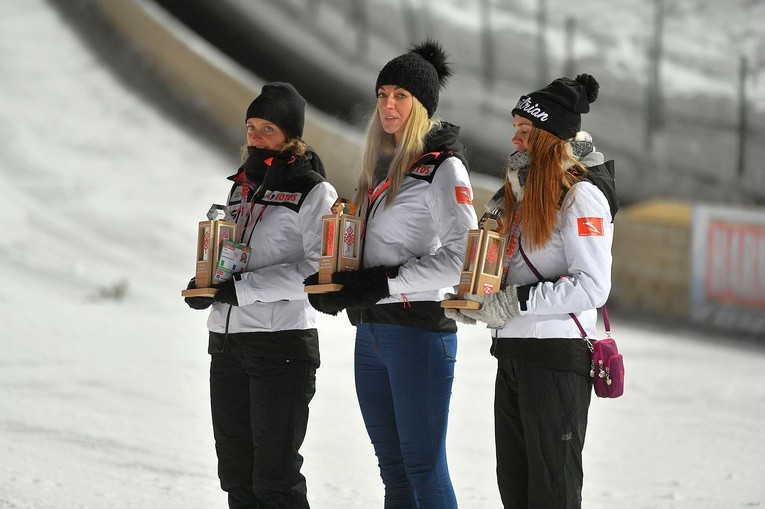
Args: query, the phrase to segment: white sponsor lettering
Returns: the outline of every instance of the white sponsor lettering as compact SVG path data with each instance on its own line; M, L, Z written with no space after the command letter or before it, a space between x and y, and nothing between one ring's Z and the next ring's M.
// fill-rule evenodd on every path
M549 115L545 112L540 109L537 102L532 105L529 97L522 97L518 102L515 109L519 109L529 114L535 118L543 122L547 120Z
M297 204L300 200L302 193L287 192L277 191L273 191L267 190L263 198L263 202L264 201L275 203L286 203Z

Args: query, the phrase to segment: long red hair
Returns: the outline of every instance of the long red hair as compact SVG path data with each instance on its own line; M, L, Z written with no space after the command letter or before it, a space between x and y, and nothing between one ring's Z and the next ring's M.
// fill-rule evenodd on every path
M566 170L574 165L582 172L587 172L585 168L574 159L568 142L539 128L533 128L530 134L529 141L531 161L525 184L523 198L518 211L522 214L521 220L524 243L531 251L544 246L552 237L562 197L579 178ZM507 230L511 224L516 210L516 199L509 180L506 176L504 187L504 223Z

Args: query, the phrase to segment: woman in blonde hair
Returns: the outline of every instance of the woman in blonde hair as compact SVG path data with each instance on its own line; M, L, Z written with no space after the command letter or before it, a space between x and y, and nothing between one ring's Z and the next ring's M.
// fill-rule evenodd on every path
M357 394L365 424L376 453L385 490L385 507L408 508L452 508L457 507L446 460L445 441L457 343L455 321L446 318L439 303L459 280L468 229L477 227L471 189L461 144L456 140L460 128L433 118L440 89L451 73L444 52L436 42L428 41L386 63L376 82L377 106L368 126L362 170L354 200L365 223L362 270L333 274L333 281L344 286L339 292L308 297L316 308L332 315L345 308L352 323L356 325L355 372Z
M574 80L561 77L542 89L521 97L513 111L515 134L512 140L517 151L508 158L505 185L487 206L502 215L509 244L504 257L504 289L490 296L466 294L463 298L481 303L481 309L448 312L456 320L469 323L486 322L493 330L492 354L499 360L495 386L495 434L498 485L505 508L568 509L581 507L582 456L591 390L589 350L578 325L594 338L598 307L605 303L611 287L612 220L618 206L614 187L612 161L605 162L601 153L595 151L588 133L580 132L581 114L589 112L589 104L597 98L598 83L591 75L581 74Z

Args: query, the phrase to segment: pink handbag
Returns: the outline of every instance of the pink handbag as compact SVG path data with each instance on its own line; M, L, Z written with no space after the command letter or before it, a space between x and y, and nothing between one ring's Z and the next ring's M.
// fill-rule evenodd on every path
M599 340L591 340L574 313L569 313L579 329L583 340L587 342L591 355L590 377L592 378L595 395L603 398L616 398L622 396L624 388L624 376L625 372L622 355L618 351L616 341L611 337L610 326L607 309L605 304L602 309L606 338ZM528 258L525 253L519 239L519 251L526 263L541 282L545 280Z
M587 342L591 352L591 364L590 375L593 380L593 385L596 396L606 398L616 398L622 396L624 388L624 370L623 357L619 352L616 342L611 336L607 309L604 305L602 308L606 334L607 338L599 340L590 340L575 315L571 314L578 326L583 338Z

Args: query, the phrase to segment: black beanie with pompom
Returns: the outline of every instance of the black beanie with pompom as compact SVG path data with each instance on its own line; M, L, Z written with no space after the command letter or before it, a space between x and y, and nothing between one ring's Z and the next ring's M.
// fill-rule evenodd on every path
M404 88L414 96L426 109L430 118L436 111L439 99L439 92L452 74L451 66L447 61L447 56L439 43L429 39L419 44L414 45L410 51L391 60L383 67L378 76L375 87L376 93L382 85L392 85Z
M564 77L555 80L545 87L521 97L513 110L511 114L521 116L530 120L534 126L549 132L563 139L570 139L581 129L581 115L590 112L589 104L597 99L599 88L597 80L589 74L579 74L575 80Z

